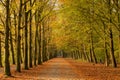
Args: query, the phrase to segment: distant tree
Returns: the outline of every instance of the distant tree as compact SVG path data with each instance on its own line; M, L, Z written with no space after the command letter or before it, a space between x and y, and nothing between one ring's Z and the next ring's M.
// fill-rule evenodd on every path
M113 33L113 29L111 25L112 21L112 17L111 19L112 13L111 0L108 0L108 7L110 16L109 19L110 29L109 27L110 39L110 48L111 52L110 53L112 62L112 66L115 67L117 67L117 65L114 54L114 46Z

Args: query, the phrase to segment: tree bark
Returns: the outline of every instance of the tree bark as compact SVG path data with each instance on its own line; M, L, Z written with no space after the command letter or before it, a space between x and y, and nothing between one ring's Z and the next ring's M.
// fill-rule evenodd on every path
M39 25L38 21L39 23L38 18L38 10L35 15L35 24L36 28L35 33L35 49L34 62L35 67L37 65L36 61L37 59L38 47L38 23Z
M105 65L108 66L109 66L109 62L110 64L109 60L110 62L109 58L107 46L106 33L106 26L104 22L105 21L101 21L103 22L104 30L104 42L105 54Z
M40 59L42 59L41 48L41 24L39 28L39 33L38 42L39 46L38 55L38 65L41 64L42 64L42 60Z
M117 67L117 65L114 54L114 46L113 33L111 25L112 21L111 15L112 15L111 0L108 1L108 6L110 17L110 22L109 20L110 26L109 30L110 36L110 48L111 52L110 52L112 64L113 67Z
M10 30L10 42L12 55L12 63L15 64L15 60L14 51L13 43L12 34Z
M10 0L6 0L6 20L5 24L6 22L5 31L5 62L4 69L5 67L4 71L5 69L5 75L10 76L11 76L10 68L9 55L9 24L10 12L10 8L9 10L10 4Z
M0 36L0 67L3 67L2 62L2 50L1 39L1 33Z
M27 5L25 2L24 9L25 11L25 29L24 27L25 35L25 46L24 46L25 48L25 52L24 55L25 53L24 58L24 69L28 70L28 21L27 23L28 18ZM23 1L26 2L26 1L26 0Z
M20 45L21 41L21 37L20 32L21 23L22 11L22 0L20 0L19 9L18 23L17 32L17 58L16 56L17 60L16 71L21 72L21 61L20 63L21 57L21 43Z
M95 54L94 48L93 37L91 33L91 44L92 54L94 62L95 63L97 63L97 60Z
M46 62L45 55L46 57L45 50L45 37L44 26L44 22L41 27L41 32L42 30L41 36L42 34L41 38L42 42L41 40L41 51L42 55L43 59L42 57L44 63L45 60Z
M29 67L32 67L32 10L30 10L30 21L29 32L30 30L29 35ZM32 8L32 0L30 0L30 5Z
M113 67L117 67L117 65L114 54L114 46L113 35L112 28L110 28L110 41L111 47L110 45L111 49L109 50L111 50L110 55L111 53L112 65Z
M119 4L120 6L119 0L116 0L117 9L117 13L118 25L119 30L120 28L120 13ZM119 32L119 37L118 35L119 43L119 47L118 45L119 49L119 59L120 57L120 30Z

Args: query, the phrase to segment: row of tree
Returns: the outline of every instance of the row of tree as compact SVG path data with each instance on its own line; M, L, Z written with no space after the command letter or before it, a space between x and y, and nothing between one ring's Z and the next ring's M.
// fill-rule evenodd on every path
M4 63L5 73L5 74L9 76L11 75L10 68L10 63L15 64L16 64L16 71L21 72L21 66L22 62L23 64L24 69L28 69L32 67L33 65L42 64L42 62L46 61L56 56L56 52L63 51L63 57L71 57L75 59L81 59L90 62L96 63L101 62L105 64L107 66L112 65L113 67L117 67L117 63L119 63L120 61L120 6L120 0L65 0L32 0L1 0L0 3L0 65L2 68L3 54L5 59Z
M60 0L59 4L60 6L60 11L61 13L57 15L59 20L58 25L55 25L59 27L54 30L60 30L60 33L55 31L53 32L59 37L54 37L54 38L56 42L55 42L58 48L64 50L65 52L65 56L68 57L72 57L76 59L82 59L91 62L96 63L100 62L105 63L106 66L109 66L109 64L114 67L117 67L117 63L119 63L120 61L120 0L73 0Z
M54 9L56 1L44 0L0 0L0 41L0 64L1 68L3 65L2 63L4 62L5 64L4 65L5 75L10 76L11 76L10 65L11 63L16 65L16 71L21 72L21 69L22 65L20 64L23 64L24 69L28 70L28 69L33 67L34 64L34 66L42 64L43 62L48 60L56 56L55 54L56 49L55 45L51 43L51 36L52 30L50 26L50 21L51 21L53 17ZM4 59L4 61L3 61L2 56ZM4 46L6 47L3 47Z

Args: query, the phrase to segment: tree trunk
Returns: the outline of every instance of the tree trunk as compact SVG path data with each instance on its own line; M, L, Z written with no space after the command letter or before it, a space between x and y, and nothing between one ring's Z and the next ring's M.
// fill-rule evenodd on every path
M10 12L10 8L9 10L10 4L10 0L6 0L6 20L5 24L6 22L5 31L5 62L4 69L5 67L4 71L5 69L5 75L10 76L11 76L10 68L9 57L9 24Z
M9 29L10 41L10 46L12 47L10 47L12 55L12 64L15 64L15 59L14 52L14 48L13 41L11 29ZM11 24L11 19L9 17L9 26L13 26Z
M0 36L0 67L3 67L2 62L2 50L1 39L1 33Z
M19 72L21 72L21 61L20 63L21 57L21 43L20 45L21 41L21 37L20 32L21 22L22 12L21 14L22 10L22 0L20 0L19 9L18 23L17 32L17 58L16 56L17 60L16 70Z
M28 67L28 21L27 23L28 18L27 5L25 2L24 9L25 11L25 29L24 27L25 35L25 47L24 45L25 49L25 52L24 55L25 53L24 58L24 69L26 69L27 71ZM26 1L26 0L23 1L26 2Z
M11 46L12 58L12 63L15 64L15 60L14 51L13 43L12 36L11 30L10 33L10 42Z
M111 54L112 64L113 67L117 67L117 65L114 54L114 48L113 35L112 28L110 28L110 41L111 47L110 45L111 50L110 48L111 52L109 53Z
M118 28L120 29L120 14L119 3L120 5L119 0L116 0L117 8L117 13L118 19L117 17L118 21ZM120 57L120 31L119 32L119 38L118 36L119 40L119 46L118 44L119 50L119 59Z
M90 62L93 62L92 52L91 45L90 48L89 54L90 60ZM90 40L89 41L90 43Z
M39 52L37 51L37 31L36 31L36 33L35 33L35 55L34 55L34 65L36 66L37 64L36 64L36 59L37 59L37 52ZM37 29L36 29L37 30Z
M111 52L110 52L112 64L113 67L117 67L117 65L114 54L114 46L113 33L111 25L112 21L112 17L111 19L112 14L111 1L112 0L109 0L108 3L109 6L108 6L110 17L110 22L109 20L110 26L109 30L110 34L110 48Z
M109 57L107 47L107 43L105 39L104 45L105 49L105 65L108 66L109 66L109 62L110 64L109 60L110 62Z
M97 63L97 61L94 50L94 45L93 36L93 32L91 32L91 47L92 55L94 63Z
M38 23L39 25L38 20L38 10L35 15L35 24L36 28L35 33L35 49L34 62L35 67L37 64L36 63L38 50Z
M44 22L41 27L41 32L42 30L41 36L42 34L41 38L42 42L41 40L41 51L42 55L43 59L42 57L44 63L45 59L46 61L45 57L46 53L45 55L45 37L44 26Z
M86 47L84 43L83 46L83 50L86 57L86 60L90 62L90 60L86 51Z
M15 52L17 52L17 22L16 17L17 19L17 15L14 9L14 21L15 33ZM16 55L17 55L17 54L16 53Z
M29 35L29 67L32 67L32 10L30 10L30 21L29 32L30 30ZM30 5L32 8L32 0L30 0Z
M107 46L106 33L106 26L104 22L105 21L101 21L103 22L104 30L104 42L105 54L105 65L108 66L109 66L109 62L110 64L109 60L110 62L109 58Z
M39 33L38 42L39 46L38 55L38 65L41 64L42 64L41 58L42 60L41 49L41 25L39 28Z
M21 38L22 48L21 58L21 62L22 64L25 56L25 49L24 45L25 47L24 42L25 44L24 39L24 32L22 32L22 40ZM23 56L23 60L22 58Z
M81 44L82 49L81 47L82 51L81 51L83 55L83 59L86 60L87 60L85 49L84 44Z

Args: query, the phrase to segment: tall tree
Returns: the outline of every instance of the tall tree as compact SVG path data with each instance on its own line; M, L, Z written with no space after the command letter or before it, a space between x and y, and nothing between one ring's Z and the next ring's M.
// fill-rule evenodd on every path
M5 75L10 76L11 76L10 68L9 55L9 27L10 29L9 25L10 11L10 0L6 0L6 18L5 25L6 23L5 30L5 66L4 64L5 71Z
M117 65L114 54L114 45L113 34L113 30L111 25L112 21L112 17L111 19L112 14L112 10L111 3L112 5L111 0L108 0L108 6L110 17L109 22L110 26L109 30L110 36L110 48L111 52L110 53L112 62L112 66L115 67L117 67Z
M21 41L21 37L20 32L21 23L22 11L22 0L20 0L19 7L19 12L18 21L17 34L17 58L16 56L17 60L17 64L16 69L18 72L21 72L21 61L20 63L21 55L21 43L20 45Z
M30 17L28 18L30 18L29 31L29 67L32 67L32 10L30 10ZM30 7L32 7L32 0L30 0Z
M41 47L41 24L39 28L39 32L38 35L39 33L38 40L38 65L41 64L42 64L42 60Z
M24 69L28 69L28 18L27 5L26 1L28 0L24 0L25 5L24 3L25 16L24 18L25 22L25 26L24 30L25 34L25 40L24 38L25 42L25 47L24 45L25 49L25 51L24 55L25 53L24 58Z
M37 65L36 61L37 59L37 57L38 53L37 55L38 51L38 23L39 25L38 17L38 13L39 15L38 10L35 15L35 24L36 28L35 33L35 48L34 61L34 65L36 66Z
M1 35L0 33L0 68L1 67L3 67L2 62L2 44L1 43L2 43L1 39L2 41Z

